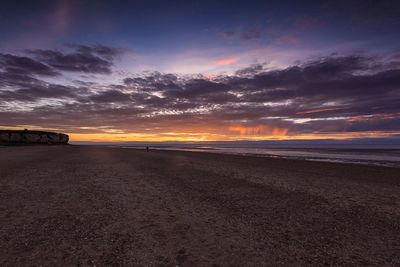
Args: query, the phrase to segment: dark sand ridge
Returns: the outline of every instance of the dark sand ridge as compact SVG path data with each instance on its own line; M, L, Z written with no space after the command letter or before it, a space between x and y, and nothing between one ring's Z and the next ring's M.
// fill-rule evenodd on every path
M76 265L119 266L218 266L315 265L353 265L400 266L400 169L378 167L237 156L190 152L166 151L140 151L131 149L71 146L33 147L0 147L0 266L21 266L32 265L55 266Z

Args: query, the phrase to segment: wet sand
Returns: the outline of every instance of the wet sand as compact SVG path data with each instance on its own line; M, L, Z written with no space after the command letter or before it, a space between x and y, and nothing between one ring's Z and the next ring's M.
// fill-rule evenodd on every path
M328 163L176 151L143 151L131 149L76 146L35 146L31 147L0 147L0 266L206 266L355 265L400 266L400 169L380 167Z

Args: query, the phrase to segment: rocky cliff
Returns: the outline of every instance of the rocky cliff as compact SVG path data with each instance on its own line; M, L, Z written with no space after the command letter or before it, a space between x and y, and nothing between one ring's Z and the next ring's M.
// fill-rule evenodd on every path
M59 133L41 131L19 130L0 130L0 144L7 144L5 145L12 144L67 144L69 140L69 136L65 134Z

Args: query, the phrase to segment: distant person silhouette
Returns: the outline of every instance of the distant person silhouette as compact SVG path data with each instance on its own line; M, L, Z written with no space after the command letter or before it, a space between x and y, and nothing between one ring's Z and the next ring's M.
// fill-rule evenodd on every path
M146 150L148 153L149 149L149 146L146 146Z

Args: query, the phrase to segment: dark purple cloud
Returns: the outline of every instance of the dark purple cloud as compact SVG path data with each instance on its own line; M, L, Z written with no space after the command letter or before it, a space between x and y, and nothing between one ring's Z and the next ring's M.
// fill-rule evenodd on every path
M92 94L89 98L90 100L97 103L122 103L131 101L131 96L120 91L116 90L109 90L93 95Z
M262 35L262 31L257 29L249 29L245 30L227 30L222 32L222 36L229 39L235 39L243 41L256 41L261 39Z
M122 50L114 47L105 46L99 44L91 46L86 45L74 44L67 44L66 46L76 50L76 52L83 54L95 54L103 58L105 58L109 60L112 60L117 57L121 55L123 52Z
M72 52L68 52L56 50L45 50L39 49L26 51L35 58L57 70L61 71L78 72L100 74L109 74L113 71L111 69L113 65L113 59L122 52L117 49L100 45L90 46L70 44L66 45L74 50Z
M4 72L9 74L28 75L55 76L59 74L52 68L46 64L28 57L23 56L19 56L8 54L0 54L0 69L3 69Z
M5 102L10 101L29 102L33 102L37 101L41 99L63 99L67 98L72 99L78 99L89 92L86 88L79 88L75 87L53 84L39 83L31 84L30 88L27 87L22 89L12 90L0 90L0 99Z
M319 132L326 133L400 130L400 67L397 57L385 58L367 57L358 55L344 56L330 56L305 62L280 70L265 70L263 64L252 65L236 72L234 76L221 76L214 80L207 79L201 76L191 77L174 74L149 73L122 78L119 84L98 84L93 82L75 81L73 85L65 85L55 84L41 80L39 73L44 73L43 65L62 71L50 62L58 56L48 58L44 55L56 53L63 53L51 50L41 50L32 53L38 68L37 70L28 64L25 71L17 74L3 66L4 71L0 75L0 84L8 87L0 89L0 118L3 123L12 124L34 124L47 126L63 124L71 131L81 131L79 127L113 127L127 131L142 130L189 126L194 127L212 125L216 129L222 128L227 129L230 125L243 124L250 126L272 125L296 134ZM102 53L111 57L117 56L112 52L96 48L75 46L75 55L86 54L96 57ZM28 111L11 111L9 104L16 101L30 103L32 109ZM83 71L79 61L75 66L71 60L71 69ZM50 103L42 105L44 100L57 100L59 104L55 107Z

